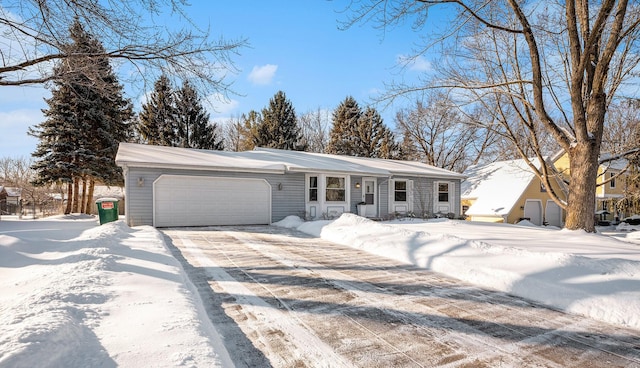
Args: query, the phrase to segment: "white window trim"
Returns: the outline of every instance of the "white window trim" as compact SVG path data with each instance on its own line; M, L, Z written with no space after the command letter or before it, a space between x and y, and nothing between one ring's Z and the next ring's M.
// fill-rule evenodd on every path
M439 212L439 203L448 203L450 212L455 212L455 181L437 180L439 181L434 181L433 198L433 212L434 214ZM448 184L448 193L449 193L447 202L443 202L439 201L439 184Z
M305 202L308 203L320 203L321 201L321 193L320 189L321 185L320 180L321 180L320 176L322 175L318 174L306 174L305 177ZM311 201L310 196L310 178L312 177L316 177L317 179L317 185L316 190L318 191L317 194L317 199L313 201Z
M388 203L388 213L392 214L396 212L396 204L406 205L407 212L413 212L414 208L414 181L410 179L404 178L397 178L395 179L390 179L388 182L388 190L389 194ZM408 184L406 186L407 190L406 201L395 201L395 183L398 181L404 181Z
M347 175L325 174L323 177L323 196L326 202L332 204L340 204L349 203L349 184L350 182ZM327 184L326 182L328 177L335 178L339 178L343 179L344 185L345 197L345 201L329 201L326 196L326 191L330 188L327 188Z
M305 208L314 219L320 218L325 213L333 211L337 209L340 213L350 212L351 194L351 180L350 175L346 174L324 173L305 173L305 182L304 186L305 194ZM344 179L345 201L327 201L326 194L326 177L338 177ZM310 185L309 184L310 177L318 177L318 194L317 201L310 201L309 194Z
M616 188L616 178L612 179L616 174L612 172L610 174L609 188L614 189Z

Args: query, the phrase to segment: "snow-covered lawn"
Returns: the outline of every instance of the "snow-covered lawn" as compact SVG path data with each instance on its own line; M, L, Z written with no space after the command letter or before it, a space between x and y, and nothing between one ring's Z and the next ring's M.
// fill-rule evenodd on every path
M233 367L220 335L206 316L203 304L181 266L166 246L162 234L148 226L130 228L120 221L99 226L93 217L70 216L41 220L7 220L4 216L0 222L0 367L175 366ZM517 294L575 313L640 330L640 232L610 233L620 238L573 231L443 220L426 221L408 220L378 223L352 215L344 215L337 220L306 222L291 216L277 225L295 228L313 235L447 274L472 283Z
M177 366L210 367L223 366L228 357L203 309L201 301L179 263L168 250L160 233L152 227L129 228L122 220L99 226L96 218L87 216L68 216L59 218L31 221L7 221L5 216L0 222L0 341L0 367L110 367Z

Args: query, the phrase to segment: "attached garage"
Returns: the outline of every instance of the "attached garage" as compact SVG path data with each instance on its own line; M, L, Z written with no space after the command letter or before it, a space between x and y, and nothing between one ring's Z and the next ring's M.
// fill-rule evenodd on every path
M153 225L157 227L182 226L237 225L271 224L271 186L266 180L262 179L174 175L161 175L153 184Z

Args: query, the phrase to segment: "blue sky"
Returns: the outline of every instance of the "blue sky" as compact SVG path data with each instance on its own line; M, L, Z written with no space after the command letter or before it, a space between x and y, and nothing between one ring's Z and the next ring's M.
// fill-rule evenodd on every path
M394 80L413 80L431 68L428 55L409 67L403 69L398 66L398 59L410 54L420 36L407 25L383 31L374 28L372 23L358 24L347 30L339 30L339 22L346 20L349 13L342 12L349 1L306 0L302 1L255 1L239 0L227 2L193 1L187 12L198 25L209 28L214 40L221 36L228 39L247 38L250 45L232 59L240 71L228 79L237 95L230 95L228 103L217 102L211 118L221 122L233 116L264 108L277 91L283 90L299 115L319 109L333 110L346 96L351 95L363 106L384 90L385 83ZM3 132L0 136L0 157L30 156L38 141L26 134L27 129L43 120L41 109L46 108L43 98L51 94L40 86L0 87L0 120ZM393 127L393 117L398 106L385 108L381 104L378 108L388 126ZM138 105L145 92L128 89L128 96Z

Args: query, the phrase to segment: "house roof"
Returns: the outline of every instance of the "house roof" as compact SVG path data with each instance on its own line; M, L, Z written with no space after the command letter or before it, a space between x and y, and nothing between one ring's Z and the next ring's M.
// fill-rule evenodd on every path
M202 170L247 172L277 173L282 174L289 172L328 172L386 177L397 175L460 179L465 176L454 172L417 162L365 158L275 149L258 148L252 151L235 152L192 149L157 146L129 143L121 143L116 158L116 163L121 166L160 168L176 168Z
M464 174L468 177L461 183L461 199L474 199L475 201L465 213L469 215L484 216L503 216L509 213L532 180L536 176L522 158L518 160L501 161L483 165L475 165L468 168ZM537 165L537 159L532 162Z
M22 192L22 190L21 188L13 187L4 187L4 188L6 191L8 197L20 197Z

